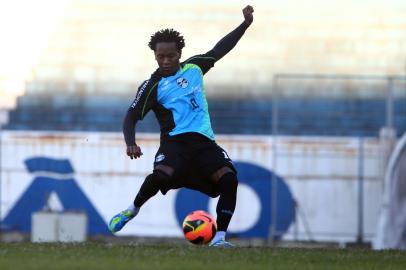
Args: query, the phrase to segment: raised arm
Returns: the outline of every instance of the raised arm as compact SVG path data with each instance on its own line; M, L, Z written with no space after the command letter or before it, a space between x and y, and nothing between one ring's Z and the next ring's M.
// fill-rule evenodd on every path
M213 57L218 61L230 51L233 49L245 32L246 29L250 26L253 21L253 14L254 10L252 6L248 5L242 10L244 17L244 22L242 23L235 29L224 37L215 45L213 49L208 52L207 54Z

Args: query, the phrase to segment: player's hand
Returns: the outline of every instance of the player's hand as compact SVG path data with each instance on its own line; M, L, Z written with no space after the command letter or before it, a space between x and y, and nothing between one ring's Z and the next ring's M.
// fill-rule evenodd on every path
M245 23L249 26L253 21L253 14L254 10L252 6L248 5L242 10L245 19Z
M140 158L143 154L140 147L136 145L130 145L132 146L127 146L126 154L132 159L136 158L134 159Z

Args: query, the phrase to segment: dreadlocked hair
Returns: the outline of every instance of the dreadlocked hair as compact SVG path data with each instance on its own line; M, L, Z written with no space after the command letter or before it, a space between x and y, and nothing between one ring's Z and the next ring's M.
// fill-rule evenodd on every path
M158 31L152 35L148 45L151 49L155 51L156 47L156 44L160 42L175 42L178 51L181 51L185 46L185 42L183 36L181 36L179 32L173 29L170 29L166 28L168 29L163 29L159 31Z

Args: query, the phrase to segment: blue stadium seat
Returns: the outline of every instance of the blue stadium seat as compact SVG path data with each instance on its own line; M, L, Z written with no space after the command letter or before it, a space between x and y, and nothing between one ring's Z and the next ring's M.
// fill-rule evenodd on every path
M133 98L131 95L112 96L102 95L83 96L75 95L37 95L29 93L19 98L17 108L10 112L10 122L3 128L13 130L37 130L92 131L121 131L123 118ZM378 136L379 129L386 124L386 105L384 99L297 99L291 98L278 100L278 134L283 135L365 136ZM219 99L211 99L208 103L214 131L218 134L272 134L272 101L268 99L225 100ZM406 98L394 101L394 125L399 135L406 131ZM152 111L137 125L137 132L159 132L159 126Z

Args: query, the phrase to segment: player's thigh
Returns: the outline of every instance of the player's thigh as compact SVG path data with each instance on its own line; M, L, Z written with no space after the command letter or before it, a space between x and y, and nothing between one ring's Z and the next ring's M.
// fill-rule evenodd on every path
M233 164L231 159L225 150L215 143L213 143L204 148L204 150L199 153L193 161L193 165L197 170L197 172L208 179L208 180L217 182L222 175L228 172L232 172L236 174L237 172Z
M161 144L155 156L154 161L154 170L158 170L162 171L168 175L172 177L178 174L183 174L183 171L188 167L187 165L188 161L184 152L184 147L180 144L178 142L174 142L170 141L171 142L165 142Z
M163 172L169 176L167 180L162 184L160 188L161 192L165 195L169 190L173 189L177 189L184 186L183 180L184 178L183 176L187 174L187 171L189 167L188 163L189 163L188 157L183 145L177 142L170 141L162 143L155 156L154 163L154 171L157 170Z
M209 196L214 198L218 196L219 196L220 192L218 183L215 182L210 180L210 178L200 173L199 174L199 170L192 167L190 167L189 173L182 178L182 187L185 187L194 190L199 191Z

